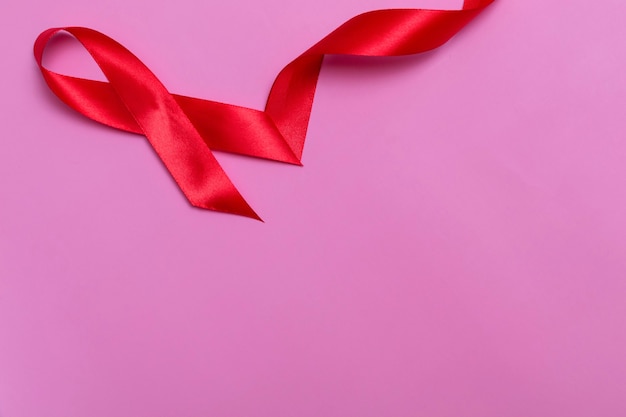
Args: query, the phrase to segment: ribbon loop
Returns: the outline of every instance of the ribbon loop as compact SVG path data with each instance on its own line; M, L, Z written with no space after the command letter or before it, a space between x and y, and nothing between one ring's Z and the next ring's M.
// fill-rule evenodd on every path
M121 118L126 124L131 125L131 117L135 123L132 127L144 134L191 204L197 207L246 216L261 220L245 201L225 173L198 132L174 98L148 68L128 50L112 39L94 30L78 27L69 27L61 29L51 29L43 33L38 39L35 45L36 58L40 66L45 45L52 36L62 30L72 34L87 50L104 73L115 96L109 95L108 103L117 102L116 110L118 115L122 114L119 103L123 103L128 113ZM47 80L52 73L42 67ZM74 104L78 97L68 97ZM65 93L60 88L55 93Z

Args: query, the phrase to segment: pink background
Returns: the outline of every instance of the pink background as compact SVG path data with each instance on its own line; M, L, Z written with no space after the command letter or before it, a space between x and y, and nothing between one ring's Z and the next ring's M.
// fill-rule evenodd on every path
M64 107L46 88L32 58L31 45L40 31L52 26L81 25L101 30L128 46L175 92L261 108L274 77L285 64L347 18L367 10L392 7L459 7L461 1L385 0L235 0L231 1L77 0L4 0L1 7L0 70L0 417L388 417L469 417L626 416L626 76L626 3L622 0L588 1L500 0L442 49L419 57L375 60L329 57L323 69L306 145L303 168L218 154L230 177L267 223L190 208L144 139L94 124ZM66 41L47 59L50 67L75 75L98 76L93 64L75 44Z

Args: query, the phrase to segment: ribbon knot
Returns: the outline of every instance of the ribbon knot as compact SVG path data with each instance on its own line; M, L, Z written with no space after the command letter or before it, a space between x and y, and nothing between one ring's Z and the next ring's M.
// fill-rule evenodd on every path
M331 54L366 56L393 56L415 54L436 48L445 43L493 0L466 0L462 10L387 9L364 13L349 20L287 65L278 75L273 85L264 111L201 99L171 94L152 72L134 55L118 42L95 30L82 27L51 28L41 33L35 42L34 54L43 76L51 90L64 102L87 117L111 127L145 136L190 203L196 207L261 219L243 198L213 155L212 151L222 151L298 165L301 159L316 87L324 55ZM67 32L76 38L90 54L108 80L104 82L72 77L53 72L43 67L42 57L49 40L60 31Z

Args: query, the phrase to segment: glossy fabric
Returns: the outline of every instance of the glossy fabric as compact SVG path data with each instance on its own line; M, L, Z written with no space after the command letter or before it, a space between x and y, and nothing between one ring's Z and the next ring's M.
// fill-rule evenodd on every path
M415 54L437 48L448 40L494 0L466 0L462 10L387 9L364 13L349 20L287 65L278 75L272 87L264 111L211 101L171 94L148 68L134 55L119 43L97 31L81 27L51 28L40 34L34 45L35 58L50 89L63 101L78 112L105 125L146 136L160 158L191 204L197 207L260 219L239 193L211 152L223 151L299 165L301 159L318 77L325 54L369 56L393 56ZM89 52L108 80L103 82L72 77L50 71L42 66L43 53L49 40L61 30L72 34Z

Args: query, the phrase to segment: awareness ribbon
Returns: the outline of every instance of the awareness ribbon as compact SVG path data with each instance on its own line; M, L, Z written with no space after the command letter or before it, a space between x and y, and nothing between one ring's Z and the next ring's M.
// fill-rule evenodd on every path
M415 54L434 49L445 43L494 0L466 0L461 10L388 9L367 12L350 19L288 64L278 75L271 89L264 111L179 95L171 94L148 68L134 55L123 46L100 32L82 27L51 28L41 33L34 43L35 59L49 88L66 104L87 117L111 127L145 136L191 204L197 207L260 219L240 194L212 154L212 150L233 153L299 165L302 154L316 87L324 54L363 56L395 56ZM75 37L91 55L109 82L90 80L59 74L44 68L42 61L44 51L49 39L62 30Z

